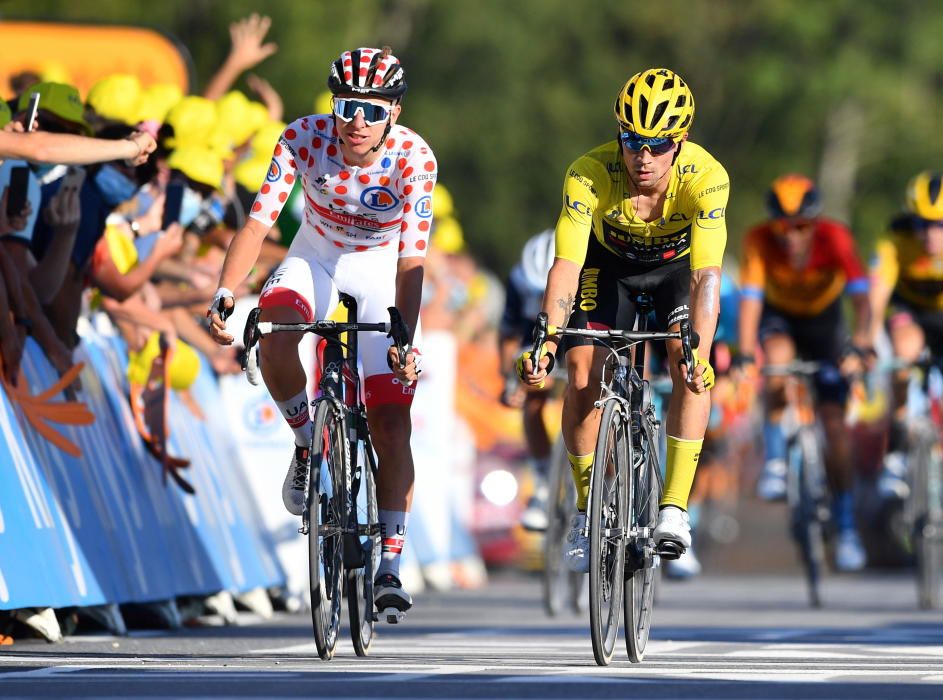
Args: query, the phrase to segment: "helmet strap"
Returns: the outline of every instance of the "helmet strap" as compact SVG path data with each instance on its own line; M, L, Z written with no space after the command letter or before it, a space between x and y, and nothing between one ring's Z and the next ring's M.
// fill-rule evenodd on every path
M371 149L371 152L377 152L384 144L389 133L391 129L391 115L387 120L386 127L383 133L376 146Z

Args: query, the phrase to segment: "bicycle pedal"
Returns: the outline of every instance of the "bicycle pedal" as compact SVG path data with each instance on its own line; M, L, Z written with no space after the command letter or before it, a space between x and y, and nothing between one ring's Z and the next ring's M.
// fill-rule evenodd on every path
M397 624L405 618L406 614L405 612L391 606L386 608L379 613L378 617L385 620L388 624Z
M686 548L678 542L669 540L663 540L657 547L656 552L662 560L677 560L684 552Z

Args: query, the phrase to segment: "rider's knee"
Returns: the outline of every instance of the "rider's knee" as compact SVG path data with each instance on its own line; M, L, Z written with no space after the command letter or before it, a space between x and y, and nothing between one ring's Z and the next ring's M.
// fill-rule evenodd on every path
M411 423L409 406L396 404L381 404L373 407L368 414L371 434L375 443L382 445L389 445L404 444L408 445L411 433Z

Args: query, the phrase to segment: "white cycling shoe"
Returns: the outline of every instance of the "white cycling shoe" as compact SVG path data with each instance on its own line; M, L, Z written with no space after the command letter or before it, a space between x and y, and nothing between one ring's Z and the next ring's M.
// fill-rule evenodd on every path
M876 487L879 495L885 500L906 500L910 494L910 487L908 481L908 467L906 454L898 451L886 453L883 461L882 470L876 482Z
M303 513L305 502L305 489L310 458L310 448L296 446L295 451L284 481L282 491L283 503L290 514L300 517Z
M401 581L391 573L386 573L378 576L374 582L374 600L379 619L391 624L397 624L405 618L405 614L412 606L412 598L402 587Z
M571 528L567 535L563 553L564 563L569 570L575 573L589 573L589 550L590 546L588 533L586 529L586 513L578 513L572 517L570 522Z
M765 463L757 483L757 494L763 500L769 502L785 500L787 491L786 478L787 466L784 459L771 459Z
M687 512L676 506L669 505L660 510L656 527L653 534L656 549L662 558L667 560L677 559L692 545L689 516Z
M835 568L841 572L854 572L861 571L866 566L866 555L858 533L852 529L838 532L835 550Z

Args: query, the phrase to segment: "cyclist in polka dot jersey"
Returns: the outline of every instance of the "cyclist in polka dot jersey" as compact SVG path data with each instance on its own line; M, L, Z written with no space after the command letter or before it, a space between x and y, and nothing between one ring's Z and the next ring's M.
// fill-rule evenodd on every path
M231 290L243 281L258 258L261 243L276 222L296 180L300 178L305 202L304 220L284 260L266 284L259 299L263 321L299 322L328 317L337 306L340 291L357 299L359 321L369 322L388 321L387 307L397 306L413 333L405 367L401 367L388 339L380 334L361 334L359 339L369 426L379 461L377 484L382 551L375 587L375 601L378 611L404 613L413 603L399 581L399 567L413 491L414 469L410 445L410 408L419 373L421 331L419 317L424 262L432 220L432 196L437 174L436 158L421 136L397 123L406 86L402 66L388 48L346 51L333 63L327 85L333 94L333 113L306 116L287 126L275 148L269 171L252 207L248 222L234 238L224 262L217 294L208 312L211 335L221 344L233 343L223 318L234 303ZM260 344L262 374L269 391L295 435L295 451L282 489L285 506L294 516L302 514L311 434L306 375L297 350L300 333L267 335Z

